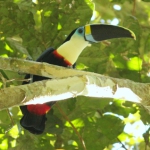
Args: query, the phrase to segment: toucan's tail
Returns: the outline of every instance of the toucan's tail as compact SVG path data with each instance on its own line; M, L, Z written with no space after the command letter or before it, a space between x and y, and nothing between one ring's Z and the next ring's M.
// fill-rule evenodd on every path
M56 102L48 102L50 103L42 104L30 105L24 106L20 106L21 112L22 110L23 115L22 119L20 121L21 126L23 127L30 132L34 134L42 134L44 131L45 127L45 123L47 119L46 116L47 113Z
M21 126L25 128L27 130L34 134L42 134L45 128L45 124L46 120L47 120L46 115L39 115L33 114L28 111L22 118L20 121Z

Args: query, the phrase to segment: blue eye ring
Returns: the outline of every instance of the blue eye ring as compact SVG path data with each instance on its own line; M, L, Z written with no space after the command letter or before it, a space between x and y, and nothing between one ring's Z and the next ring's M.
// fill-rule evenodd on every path
M78 31L78 33L82 34L83 33L83 29L81 28L79 28Z

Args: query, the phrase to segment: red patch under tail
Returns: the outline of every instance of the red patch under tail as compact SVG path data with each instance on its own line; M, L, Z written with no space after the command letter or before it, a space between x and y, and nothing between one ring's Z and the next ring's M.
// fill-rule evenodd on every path
M43 115L47 113L51 108L49 105L45 104L37 104L35 105L27 105L27 107L28 111L34 114L39 115Z

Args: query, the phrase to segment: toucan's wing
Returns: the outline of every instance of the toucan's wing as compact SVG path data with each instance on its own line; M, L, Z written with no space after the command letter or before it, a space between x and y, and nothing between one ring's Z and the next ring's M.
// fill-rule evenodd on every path
M47 58L55 49L53 48L49 48L43 52L40 56L41 57L37 57L39 58L35 61L40 62L46 62Z
M45 58L48 59L47 57L54 51L54 48L48 48L48 49L44 51L36 61L41 62L43 62ZM27 112L28 111L26 106L20 106L20 108L23 114L26 114ZM27 74L24 79L28 79L32 76L30 74ZM25 81L24 80L22 84L29 84L29 82ZM54 103L53 101L52 104ZM50 103L50 105L51 105L51 104Z

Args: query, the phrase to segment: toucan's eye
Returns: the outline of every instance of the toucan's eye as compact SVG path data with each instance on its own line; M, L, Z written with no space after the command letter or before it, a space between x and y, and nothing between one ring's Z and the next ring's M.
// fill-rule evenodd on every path
M79 30L78 28L78 33L81 33L79 34L83 33L83 29L81 27Z

